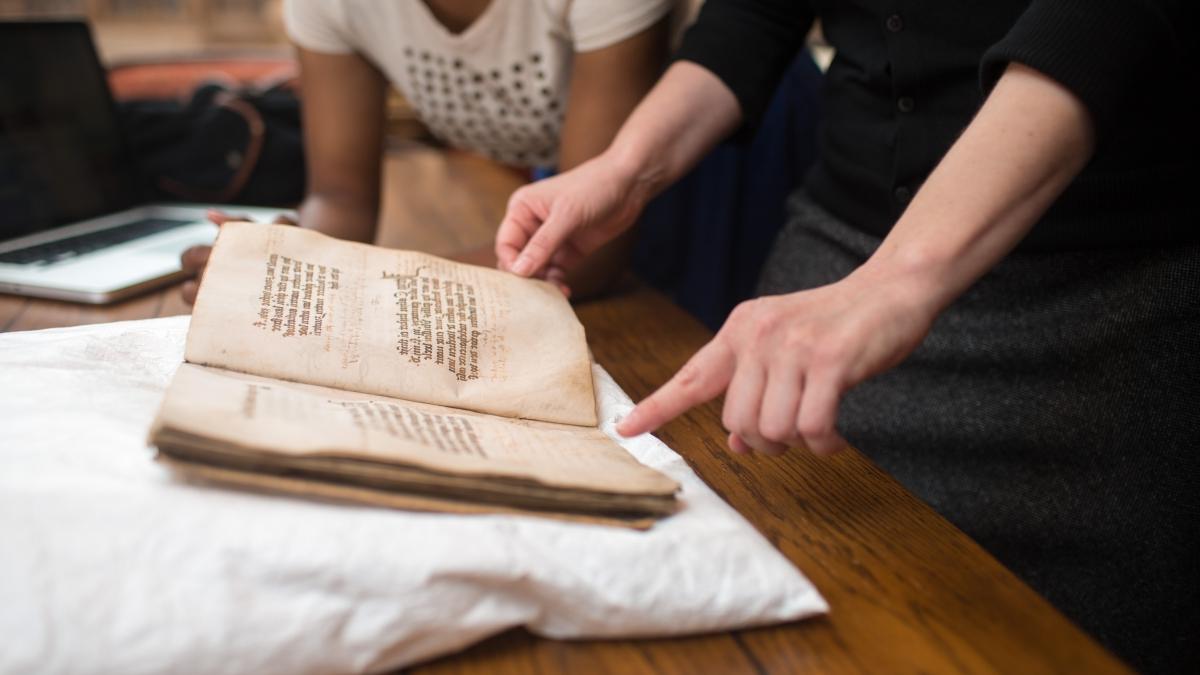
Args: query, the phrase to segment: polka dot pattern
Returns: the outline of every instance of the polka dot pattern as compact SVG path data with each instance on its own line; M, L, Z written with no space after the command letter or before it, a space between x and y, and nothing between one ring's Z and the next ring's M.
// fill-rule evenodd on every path
M404 50L404 81L397 83L429 128L438 138L451 145L479 150L499 161L520 166L548 166L554 164L563 115L560 94L551 84L542 53L531 53L521 59L503 65L491 64L486 68L477 68L463 59L409 47Z

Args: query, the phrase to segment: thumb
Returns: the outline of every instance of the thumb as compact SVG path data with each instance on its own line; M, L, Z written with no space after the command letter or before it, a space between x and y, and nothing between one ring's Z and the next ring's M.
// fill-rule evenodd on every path
M534 232L511 267L514 273L523 276L533 276L544 268L577 226L577 219L561 207L552 211L541 227Z

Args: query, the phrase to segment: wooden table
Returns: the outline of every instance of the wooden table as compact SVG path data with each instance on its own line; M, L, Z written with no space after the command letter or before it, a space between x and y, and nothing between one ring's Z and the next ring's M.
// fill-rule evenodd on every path
M692 411L664 427L658 435L689 462L693 469L815 583L832 607L830 616L782 626L679 639L561 642L536 638L522 630L512 630L458 654L408 670L421 674L588 673L722 673L773 674L802 672L869 673L1094 673L1129 671L974 543L855 450L822 460L796 451L780 458L734 456L725 449L718 401ZM404 191L385 192L385 222L392 225L379 239L393 245L446 253L486 242L520 176L469 157L415 147L389 156L387 174ZM596 358L631 396L638 400L666 380L711 336L708 330L656 292L639 288L614 297L577 306ZM189 311L174 288L102 308L0 295L0 332L181 314Z
M555 642L516 629L460 653L410 670L414 673L741 673L852 672L858 673L1125 672L1124 667L973 542L854 450L823 460L797 451L780 458L734 456L725 449L719 403L710 403L667 425L659 434L710 486L760 530L814 582L833 608L828 617L775 627L688 638L635 641ZM645 396L677 370L712 334L654 290L639 289L577 307L596 358L634 399ZM188 311L173 288L103 309L0 295L0 330L17 330L179 314Z

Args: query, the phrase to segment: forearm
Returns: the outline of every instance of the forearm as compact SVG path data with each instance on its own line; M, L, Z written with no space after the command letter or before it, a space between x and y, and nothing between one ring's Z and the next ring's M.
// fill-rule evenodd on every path
M926 181L877 252L856 274L875 275L907 284L934 313L941 311L1018 244L1089 160L1094 148L1092 121L1084 105L1067 89L1040 73L1015 64L1008 68L975 118Z
M738 102L731 91L711 72L693 63L683 61L673 64L621 128L603 158L614 165L627 183L628 191L645 203L682 176L706 155L708 151L737 127L742 117Z
M929 178L875 255L844 280L816 288L761 298L739 305L713 340L695 355L678 375L642 403L619 424L618 433L629 436L650 431L694 405L726 393L722 422L731 433L729 444L735 452L761 451L773 455L799 443L818 453L833 453L847 446L836 427L841 399L848 390L903 361L923 341L938 313L1013 247L1086 163L1093 152L1092 123L1083 104L1058 83L1027 69L1012 67L1000 81L977 116Z
M370 62L359 54L327 54L298 49L301 69L304 137L307 160L308 195L300 209L300 225L343 239L367 242L374 240L379 208L386 86L384 75Z
M560 144L559 170L565 172L602 153L609 147L625 122L662 75L668 52L668 21L665 17L645 30L614 45L598 50L576 54ZM632 228L600 248L567 274L566 281L574 300L583 299L606 292L628 266L635 235Z
M319 192L311 192L299 208L299 225L344 240L372 243L375 238L378 216L378 195L343 194Z

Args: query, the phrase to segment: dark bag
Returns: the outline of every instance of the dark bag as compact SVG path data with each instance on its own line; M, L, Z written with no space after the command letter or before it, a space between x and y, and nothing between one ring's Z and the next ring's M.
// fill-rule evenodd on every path
M158 201L179 201L293 207L302 200L305 190L305 171L299 100L291 90L280 86L262 90L234 91L220 84L201 85L189 101L132 101L121 104L121 115L127 141L150 199Z

